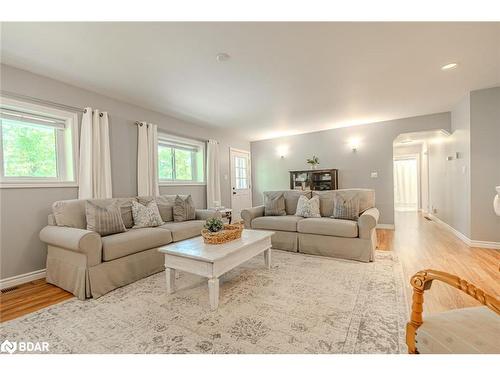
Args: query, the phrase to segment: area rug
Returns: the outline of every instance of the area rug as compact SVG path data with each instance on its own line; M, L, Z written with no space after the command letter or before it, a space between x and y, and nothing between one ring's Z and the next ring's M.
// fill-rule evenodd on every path
M266 269L263 257L259 256L228 273L221 278L220 303L217 311L209 311L207 280L181 271L176 282L178 289L170 296L165 295L165 276L163 272L118 289L98 299L83 301L73 299L3 324L0 329L0 341L49 342L49 353L406 353L405 326L408 314L404 296L402 268L393 252L377 252L375 262L365 263L305 255L281 251L273 251L273 264L270 270Z

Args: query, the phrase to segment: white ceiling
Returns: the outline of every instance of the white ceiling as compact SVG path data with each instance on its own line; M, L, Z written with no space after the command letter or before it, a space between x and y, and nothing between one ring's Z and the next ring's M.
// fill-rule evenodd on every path
M231 129L252 140L438 112L447 111L468 91L500 84L500 23L129 23L2 23L2 62L24 69L197 123ZM218 63L214 55L223 51L231 55L230 61ZM450 62L459 62L459 68L443 72L439 67Z

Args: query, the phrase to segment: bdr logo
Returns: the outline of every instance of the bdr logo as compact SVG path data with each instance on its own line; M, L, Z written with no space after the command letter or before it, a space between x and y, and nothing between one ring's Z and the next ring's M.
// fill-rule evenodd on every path
M17 342L12 342L6 339L0 346L0 352L12 354L17 351L20 352L49 352L49 342L28 342L30 341L24 342L25 341Z

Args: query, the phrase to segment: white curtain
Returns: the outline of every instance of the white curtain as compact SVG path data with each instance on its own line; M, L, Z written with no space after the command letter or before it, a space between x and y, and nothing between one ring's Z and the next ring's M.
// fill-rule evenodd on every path
M399 211L414 211L418 209L417 160L413 158L406 159L394 160L394 197L395 209Z
M79 181L79 191L78 195L79 199L104 198L112 198L111 165L110 154L108 113L86 107L82 118L80 142Z
M159 196L158 171L158 144L157 125L144 122L140 122L138 125L138 147L137 170L138 196Z
M207 208L214 207L216 202L220 204L221 200L220 181L219 151L219 143L215 140L207 140L207 162L206 166L207 174Z

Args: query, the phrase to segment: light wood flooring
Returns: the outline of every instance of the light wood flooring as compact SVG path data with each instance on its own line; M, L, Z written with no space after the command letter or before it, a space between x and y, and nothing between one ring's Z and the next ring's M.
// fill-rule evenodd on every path
M396 231L388 230L378 230L379 250L394 251L402 262L405 279L409 280L412 275L420 270L429 268L446 271L459 276L471 282L488 293L499 298L500 292L500 250L471 248L437 223L423 218L421 214L414 212L396 212ZM15 290L0 294L0 322L4 322L54 304L58 303L73 297L70 293L47 283L42 279L18 286ZM425 293L424 313L478 305L475 300L461 292L448 286L435 282L430 290ZM408 304L411 304L411 289L408 282L406 291Z

